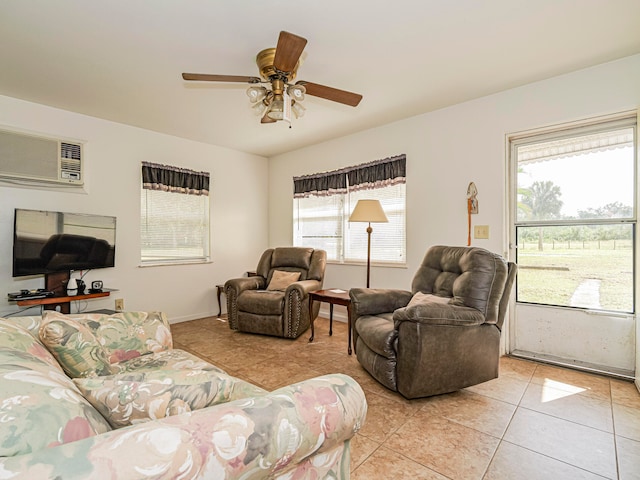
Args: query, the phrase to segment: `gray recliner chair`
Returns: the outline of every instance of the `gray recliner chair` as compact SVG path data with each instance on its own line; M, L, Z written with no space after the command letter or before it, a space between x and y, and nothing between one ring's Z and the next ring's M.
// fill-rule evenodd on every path
M227 299L227 309L229 326L233 330L290 338L296 338L306 331L310 325L309 298L308 293L322 288L326 263L326 251L317 249L298 247L281 247L266 250L261 257L256 270L256 276L245 277L228 280L224 288ZM313 318L317 317L320 307L319 301L314 303L313 310Z
M428 250L412 282L411 291L387 289L371 289L355 288L350 290L354 341L358 361L380 383L410 399L448 393L493 379L498 377L501 330L517 268L515 264L504 260L501 256L477 247L434 246Z

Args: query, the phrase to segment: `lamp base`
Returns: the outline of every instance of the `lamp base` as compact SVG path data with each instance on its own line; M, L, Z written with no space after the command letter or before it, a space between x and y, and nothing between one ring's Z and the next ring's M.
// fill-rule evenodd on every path
M367 257L367 271L366 284L366 288L370 288L370 265L371 251L370 253L371 247L371 240L372 228L370 222L366 230L368 235Z

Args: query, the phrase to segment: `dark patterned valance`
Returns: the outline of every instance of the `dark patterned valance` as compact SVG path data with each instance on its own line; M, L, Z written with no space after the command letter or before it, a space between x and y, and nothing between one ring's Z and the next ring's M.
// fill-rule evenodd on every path
M311 196L325 196L345 193L348 191L378 188L391 185L406 183L406 155L400 155L359 165L332 171L297 177L293 177L294 187L294 198L303 198Z
M142 180L144 189L168 191L168 192L189 194L196 195L209 195L210 174L207 172L197 172L192 170L166 165L157 164L146 162L142 162Z
M402 154L397 156L360 165L352 169L347 173L348 177L349 191L372 189L404 183L406 182L406 155Z
M294 198L298 198L312 196L324 196L347 193L347 179L344 171L334 171L309 175L298 177L294 177Z

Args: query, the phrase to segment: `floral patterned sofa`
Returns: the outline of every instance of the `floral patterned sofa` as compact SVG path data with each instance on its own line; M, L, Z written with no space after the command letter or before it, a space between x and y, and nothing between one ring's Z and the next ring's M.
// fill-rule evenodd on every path
M350 440L364 422L367 406L363 391L351 377L339 374L321 376L270 392L234 377L183 350L173 349L170 328L165 315L157 312L130 312L111 315L92 314L72 315L47 312L41 317L0 318L0 479L167 479L350 478Z

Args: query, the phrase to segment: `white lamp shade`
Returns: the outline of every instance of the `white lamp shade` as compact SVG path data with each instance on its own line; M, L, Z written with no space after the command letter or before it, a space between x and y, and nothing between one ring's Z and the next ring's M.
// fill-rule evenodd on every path
M389 221L379 201L367 199L365 200L359 200L349 218L349 222L372 222L385 223Z

